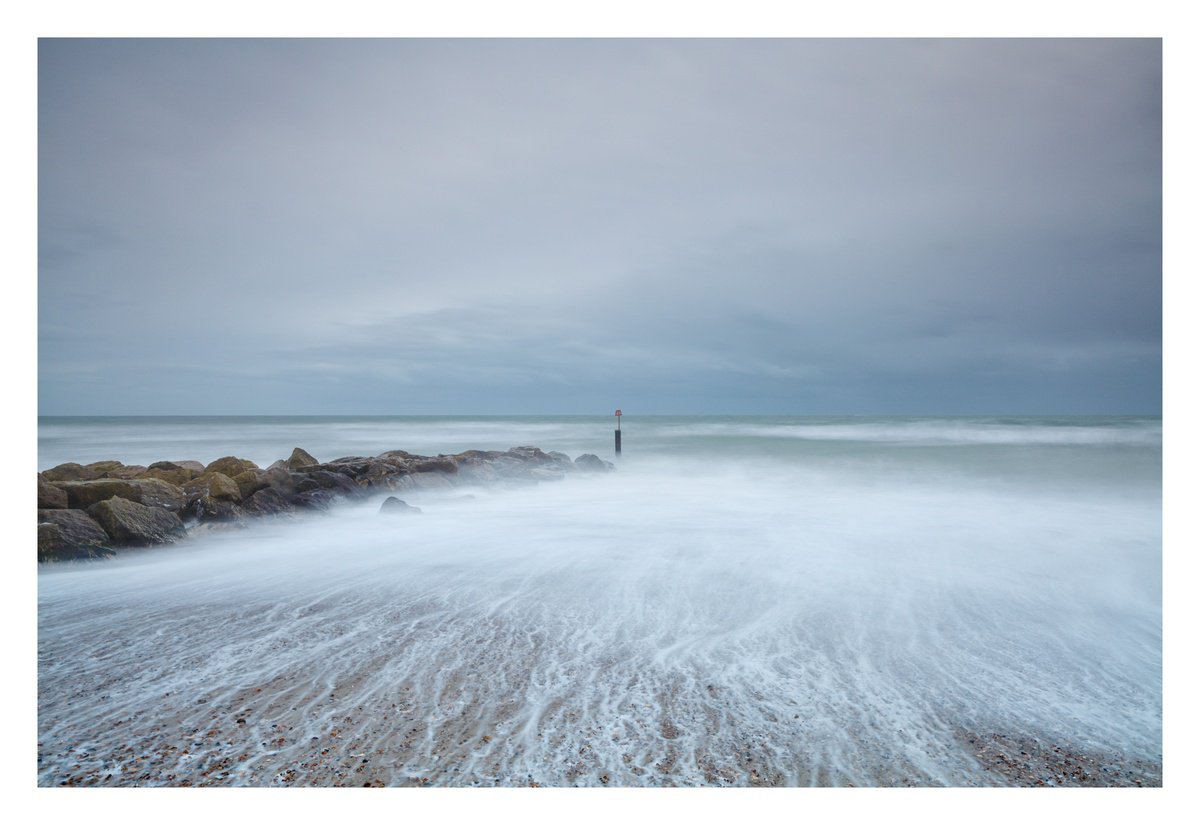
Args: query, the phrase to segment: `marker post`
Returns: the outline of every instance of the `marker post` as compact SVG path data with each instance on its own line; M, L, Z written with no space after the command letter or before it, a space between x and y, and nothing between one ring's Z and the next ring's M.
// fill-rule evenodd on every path
M617 425L615 431L615 452L618 457L621 453L621 432L620 425L622 412L619 408L615 413Z

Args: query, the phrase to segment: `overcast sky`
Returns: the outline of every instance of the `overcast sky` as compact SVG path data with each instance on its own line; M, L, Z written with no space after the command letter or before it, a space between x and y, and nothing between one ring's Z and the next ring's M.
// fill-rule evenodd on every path
M464 41L42 40L39 49L39 413L44 414L321 414L668 413L916 414L1159 413L1161 409L1161 49L1157 40L882 40Z

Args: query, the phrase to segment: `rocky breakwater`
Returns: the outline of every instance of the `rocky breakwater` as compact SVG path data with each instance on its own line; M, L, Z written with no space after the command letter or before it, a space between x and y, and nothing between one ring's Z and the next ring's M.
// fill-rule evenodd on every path
M367 497L377 493L508 483L531 483L564 479L568 474L612 471L614 465L587 453L572 461L566 454L530 447L516 447L506 451L471 450L454 455L422 456L395 449L372 457L353 456L322 462L298 447L288 457L263 468L248 460L227 455L206 465L195 461L160 461L144 467L112 460L83 465L69 462L38 473L38 561L108 557L121 548L171 544L187 537L190 532L219 525L241 525L257 517L291 517L327 509L340 499ZM390 503L384 512L401 509Z

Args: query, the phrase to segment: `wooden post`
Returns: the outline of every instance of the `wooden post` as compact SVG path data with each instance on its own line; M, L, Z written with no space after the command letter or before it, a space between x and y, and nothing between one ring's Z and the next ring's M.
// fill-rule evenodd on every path
M615 452L618 457L621 453L621 432L620 425L622 412L619 408L615 413L617 424L617 426L614 432L615 438Z

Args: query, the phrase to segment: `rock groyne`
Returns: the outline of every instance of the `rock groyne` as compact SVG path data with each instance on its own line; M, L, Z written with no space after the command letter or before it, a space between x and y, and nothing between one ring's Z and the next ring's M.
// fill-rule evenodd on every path
M371 457L351 456L323 462L297 446L289 457L263 468L246 459L226 455L206 465L196 461L160 461L144 467L110 460L83 465L68 462L38 473L38 562L109 557L122 548L172 544L202 525L240 525L259 517L289 517L330 508L337 500L367 497L376 493L511 483L531 483L564 479L568 474L611 471L615 466L588 453L572 461L566 454L525 446L502 451L470 450L453 455L422 456L395 449Z

